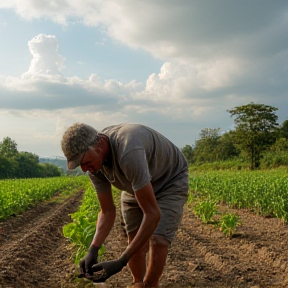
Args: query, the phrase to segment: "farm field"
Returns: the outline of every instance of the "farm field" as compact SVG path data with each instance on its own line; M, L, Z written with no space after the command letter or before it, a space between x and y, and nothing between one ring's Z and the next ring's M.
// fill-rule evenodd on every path
M250 209L232 209L225 205L219 205L218 210L239 214L242 224L231 239L227 238L215 225L203 223L192 211L190 206L186 205L181 226L169 253L166 267L161 280L161 285L166 288L195 287L201 288L216 287L232 288L237 287L262 287L288 287L288 229L281 219L260 216L252 213ZM81 202L83 191L79 191L70 196L64 201L45 201L18 216L0 222L0 288L21 287L69 287L73 288L94 287L125 287L133 281L127 267L118 274L112 277L104 284L94 284L84 279L76 279L77 272L72 257L73 252L69 240L62 236L62 227L71 221L69 214L76 212ZM119 217L105 244L106 251L104 259L113 259L119 256L128 244Z

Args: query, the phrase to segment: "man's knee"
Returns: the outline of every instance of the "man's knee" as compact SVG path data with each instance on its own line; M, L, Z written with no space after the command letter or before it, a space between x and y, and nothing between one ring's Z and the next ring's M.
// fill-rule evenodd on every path
M170 241L163 236L162 235L154 234L153 234L151 238L151 242L150 242L152 246L165 246L169 247L171 245Z

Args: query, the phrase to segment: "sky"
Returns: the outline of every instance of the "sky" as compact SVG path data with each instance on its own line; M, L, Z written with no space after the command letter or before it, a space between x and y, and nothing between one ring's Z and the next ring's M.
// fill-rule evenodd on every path
M86 123L99 130L107 126L122 123L142 123L160 132L180 148L194 144L203 128L220 128L223 132L233 129L233 120L227 110L253 102L277 107L278 124L283 123L288 117L288 0L252 0L184 0L180 1L168 0L108 0L104 1L96 0L1 0L0 5L0 142L7 136L17 143L18 151L27 151L43 157L63 156L60 143L64 131L76 122Z

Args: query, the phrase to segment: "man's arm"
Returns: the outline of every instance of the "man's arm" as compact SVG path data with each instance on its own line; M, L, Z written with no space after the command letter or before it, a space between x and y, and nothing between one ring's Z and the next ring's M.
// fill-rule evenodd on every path
M103 282L113 275L121 271L135 253L149 240L157 226L160 219L161 215L160 209L157 203L151 183L149 183L142 188L136 191L135 194L137 200L143 212L143 219L139 229L135 237L126 249L119 259L110 261L101 262L92 266L92 270L95 272L101 272L99 277L93 275L91 279L94 282Z
M101 211L99 212L96 227L96 231L93 239L91 245L92 246L100 247L102 245L109 234L113 226L115 220L116 214L116 210L113 199L111 188L110 189L110 190L104 193L99 193L97 194L99 202L100 202Z
M128 262L133 255L135 253L149 240L157 226L160 219L161 215L160 209L157 203L153 188L150 182L142 188L136 191L135 195L140 207L143 212L143 219L140 227L135 237L126 249L120 258L126 263Z

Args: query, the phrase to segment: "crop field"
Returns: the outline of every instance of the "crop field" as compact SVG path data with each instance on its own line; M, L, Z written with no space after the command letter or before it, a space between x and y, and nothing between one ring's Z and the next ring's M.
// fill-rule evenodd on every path
M278 170L256 171L215 171L203 172L199 174L192 174L190 178L190 185L192 193L191 197L207 198L216 202L224 202L233 208L248 208L253 210L254 212L264 216L274 216L281 219L286 223L288 220L288 173L287 169L276 169Z
M161 281L162 288L196 287L201 288L215 287L220 288L249 287L253 288L272 287L288 287L288 254L287 250L288 236L287 222L288 204L288 173L286 168L266 171L221 171L191 172L189 198L184 210L183 218L175 239L171 246ZM72 287L127 287L132 281L128 266L112 277L104 284L96 285L86 279L78 279L78 261L85 255L94 234L97 217L100 207L94 190L87 176L79 177L64 177L44 179L10 180L0 181L0 287ZM122 226L119 205L119 191L113 190L114 199L117 209L117 219L113 228L102 249L100 259L111 260L120 256L127 246L127 238Z
M30 207L42 201L50 198L57 193L64 192L73 193L75 189L78 191L79 187L83 186L85 180L87 180L83 177L74 178L70 177L55 177L51 178L24 179L2 180L0 182L0 221L12 215L15 215L26 210Z

